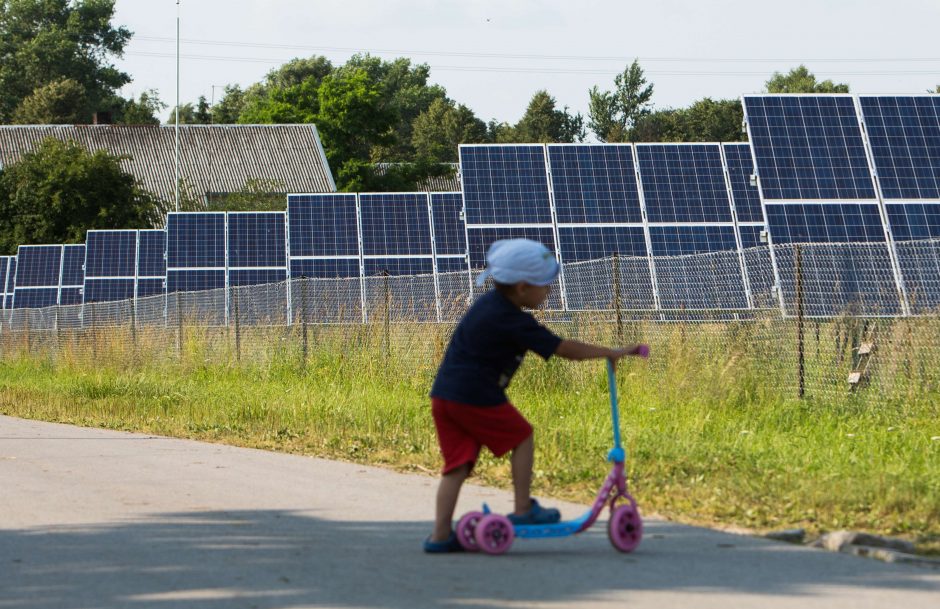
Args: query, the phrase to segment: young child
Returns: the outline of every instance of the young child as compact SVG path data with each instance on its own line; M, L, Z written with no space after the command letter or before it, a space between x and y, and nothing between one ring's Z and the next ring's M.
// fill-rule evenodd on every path
M614 349L559 338L523 309L534 309L543 304L559 271L559 266L553 254L542 244L526 239L494 241L487 253L487 268L476 281L481 286L491 277L496 287L482 296L470 307L456 327L431 390L432 412L444 462L436 503L436 516L433 534L424 541L424 551L432 553L454 552L463 550L452 528L453 516L461 486L470 473L484 445L498 458L511 451L511 467L514 489L514 512L507 517L515 524L549 524L561 520L558 509L543 507L530 496L534 451L533 428L508 400L505 391L527 351L533 351L546 360L553 355L572 360L607 358L615 360L626 355L640 353L640 346Z

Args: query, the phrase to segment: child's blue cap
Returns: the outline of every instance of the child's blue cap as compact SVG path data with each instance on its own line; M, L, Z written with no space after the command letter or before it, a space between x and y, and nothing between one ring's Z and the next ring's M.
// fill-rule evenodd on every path
M478 276L476 283L481 287L488 277L501 284L512 284L523 282L538 286L545 286L553 282L559 273L560 267L553 253L541 243L532 240L519 238L495 241L490 247L486 255L487 268Z

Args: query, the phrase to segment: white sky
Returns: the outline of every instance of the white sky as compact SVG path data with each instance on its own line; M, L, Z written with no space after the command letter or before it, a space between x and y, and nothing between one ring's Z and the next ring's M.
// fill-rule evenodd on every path
M546 88L558 103L586 115L589 88L613 89L613 77L637 57L655 88L653 101L657 107L684 106L701 97L729 98L760 91L771 74L804 63L820 78L850 83L853 93L921 93L940 84L940 0L775 0L655 0L637 1L548 0L180 0L181 38L180 102L194 102L199 95L219 99L225 84L248 86L291 58L322 54L338 65L357 51L389 58L404 56L431 66L431 80L445 87L449 97L472 108L480 119L516 122L535 91ZM118 66L134 78L122 94L135 96L145 89L156 89L168 105L175 103L176 0L117 0L114 23L128 27L135 35Z

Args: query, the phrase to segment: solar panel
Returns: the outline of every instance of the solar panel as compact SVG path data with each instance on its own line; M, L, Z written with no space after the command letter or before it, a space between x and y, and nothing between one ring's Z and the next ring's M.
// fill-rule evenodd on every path
M756 185L751 181L754 170L750 146L746 143L722 144L731 186L732 198L738 222L743 223L756 223L763 224L764 219L760 201L760 195Z
M227 217L225 212L172 212L167 215L166 294L177 294L172 303L167 303L168 323L177 323L177 313L185 318L207 324L227 323L228 316L227 266ZM209 290L221 290L214 294L182 295L183 292L203 292Z
M291 258L317 256L332 258L347 256L360 256L357 208L357 198L355 194L314 194L312 195L288 195L288 226Z
M905 304L900 269L894 256L893 243L889 243L863 132L854 99L847 95L744 96L745 117L751 141L759 189L763 200L775 270L785 313L796 311L795 279L798 274L810 285L827 285L827 290L815 290L813 302L804 302L804 309L814 315L835 315L846 311L875 315L890 315L899 312ZM808 254L807 262L796 269L795 244L817 243L803 250Z
M633 157L632 145L626 144L584 145L552 144L547 146L551 175L552 189L558 224L578 224L591 223L610 224L643 223Z
M465 224L462 216L463 210L463 197L461 193L430 193L435 245L435 252L438 256L453 255L465 260L466 252L466 239Z
M57 304L60 284L63 246L59 245L21 245L18 249L13 308L32 308L53 306Z
M461 145L459 150L466 219L468 225L540 224L553 222L545 158L545 147L540 144L506 145Z
M138 230L89 230L86 234L86 269L84 281L84 302L88 303L124 300L135 296Z
M550 226L526 226L479 228L468 226L468 250L470 266L473 270L474 281L478 270L485 268L485 254L490 245L495 241L503 239L525 238L538 241L554 252L556 251L554 243L554 229ZM552 309L562 309L562 303L560 290L551 290L546 306ZM474 293L478 295L480 291L476 287Z
M165 230L155 229L139 230L138 271L138 278L165 278L166 268L167 234Z
M183 269L226 269L226 212L170 212L167 217L167 271Z
M1 287L2 299L0 299L0 306L4 309L10 308L12 304L12 293L13 277L10 275L15 275L15 256L0 256L0 278L3 282Z
M666 309L738 309L752 306L748 287L745 283L744 263L733 212L730 177L720 143L696 143L692 144L636 144L636 152L642 199L646 214L653 269L659 307ZM701 258L679 258L712 252L714 264L703 266Z
M734 232L734 227L730 225L722 226L703 225L699 226L680 225L660 226L650 225L650 234L653 256L668 256L685 255L737 250L737 243Z
M720 150L718 144L637 144L636 149L647 217L650 223L719 223L732 221L730 202Z
M364 256L404 257L411 256L432 256L432 240L428 193L380 193L372 194L359 194L363 251Z
M859 200L876 198L862 133L853 98L848 95L767 95L763 96L743 96L743 106L763 200Z
M859 102L865 124L867 136L882 195L885 200L920 200L929 199L940 200L940 98L936 95L917 96L859 96Z
M891 203L886 205L886 210L893 233L901 272L904 279L911 309L914 313L924 313L933 311L940 307L940 240L940 203Z
M287 263L286 232L286 214L282 212L228 212L228 268L250 269L275 268L286 269Z

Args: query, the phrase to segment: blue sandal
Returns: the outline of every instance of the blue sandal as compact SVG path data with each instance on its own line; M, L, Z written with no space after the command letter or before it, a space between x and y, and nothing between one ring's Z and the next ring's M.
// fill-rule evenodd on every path
M423 548L425 553L442 553L465 552L464 548L459 542L455 532L451 532L450 536L447 540L440 542L432 542L430 536L424 541Z
M522 515L509 514L508 519L515 525L532 525L553 524L559 522L561 518L560 511L554 508L544 508L533 498L531 501L531 506L528 512Z

